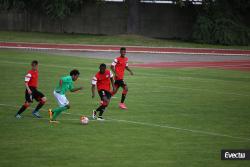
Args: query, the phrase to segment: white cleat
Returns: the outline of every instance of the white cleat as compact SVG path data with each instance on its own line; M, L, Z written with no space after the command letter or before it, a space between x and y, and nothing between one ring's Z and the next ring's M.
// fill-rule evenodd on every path
M96 114L97 114L96 110L93 110L92 113L92 118L95 119L96 119Z
M16 119L21 119L23 117L19 114L17 114L15 115Z
M99 121L103 121L106 120L102 117L98 117L97 120Z

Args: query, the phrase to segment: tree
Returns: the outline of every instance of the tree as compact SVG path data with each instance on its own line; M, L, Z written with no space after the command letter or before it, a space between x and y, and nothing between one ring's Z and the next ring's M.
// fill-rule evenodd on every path
M94 3L100 0L0 0L0 9L3 10L25 10L31 13L40 13L48 15L51 19L57 19L61 20L68 16L69 16L74 12L76 12L80 10L83 4L88 3Z
M247 0L203 0L203 7L197 18L196 24L195 24L193 32L193 37L195 41L206 43L211 43L229 45L250 45L250 31L249 27L250 27L249 23L250 15L250 2Z

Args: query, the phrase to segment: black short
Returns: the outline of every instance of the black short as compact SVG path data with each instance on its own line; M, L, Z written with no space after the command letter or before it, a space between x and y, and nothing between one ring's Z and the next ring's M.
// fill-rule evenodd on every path
M29 103L33 102L33 99L37 100L35 101L40 101L40 99L44 97L44 94L39 91L35 88L34 87L30 87L30 89L32 92L31 96L26 89L25 94L25 98L26 102L30 102Z
M98 90L99 97L100 95L101 100L103 100L103 97L107 97L107 99L110 99L111 97L111 93L108 91L104 90L100 90L99 92Z
M125 80L115 80L115 83L114 83L116 87L125 87L126 85L124 81Z

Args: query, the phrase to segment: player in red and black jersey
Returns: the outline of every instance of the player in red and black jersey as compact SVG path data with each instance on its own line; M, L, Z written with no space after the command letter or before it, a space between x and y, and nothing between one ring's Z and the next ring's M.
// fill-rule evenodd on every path
M111 66L111 70L114 72L115 76L115 91L112 93L113 95L118 91L119 87L122 87L123 89L121 100L119 106L122 109L127 109L127 108L124 102L128 91L128 87L124 80L124 75L125 69L132 75L134 74L128 66L128 59L129 58L125 57L126 53L126 48L124 48L124 47L120 49L120 56L115 59L114 60Z
M109 104L111 96L111 90L110 83L112 86L114 92L114 85L113 76L112 72L106 69L106 65L105 64L101 64L99 68L99 72L96 73L92 80L92 98L96 97L95 96L95 86L97 86L97 88L99 95L101 99L101 103L99 107L95 110L93 112L93 116L92 114L93 119L96 119L97 112L99 112L99 116L98 116L97 120L104 120L102 116L102 115L105 110L105 109Z
M21 113L25 111L30 105L33 101L33 99L34 99L39 102L35 109L32 113L36 118L41 118L39 111L45 103L46 102L46 98L44 95L44 94L37 90L38 84L38 61L34 60L31 64L32 68L33 69L29 70L25 77L25 88L26 86L25 95L25 102L19 110L15 116L16 118L20 119L21 117Z

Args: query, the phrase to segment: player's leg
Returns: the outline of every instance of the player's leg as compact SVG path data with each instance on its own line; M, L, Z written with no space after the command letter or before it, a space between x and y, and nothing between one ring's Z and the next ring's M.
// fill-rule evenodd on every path
M18 119L19 119L21 118L21 114L30 106L30 102L26 101L21 107L17 113L16 113L15 117Z
M116 80L114 84L115 88L115 89L112 93L111 92L112 96L116 94L119 89L120 85L120 84L119 80Z
M70 108L70 105L69 104L67 105L56 108L52 110L52 119L50 120L55 121L58 116L61 112L66 110Z
M54 95L58 103L59 107L54 109L53 110L49 109L50 120L55 121L58 116L61 112L66 110L70 108L69 102L66 97L65 95L62 95L54 91Z
M21 117L21 115L30 105L31 102L32 104L33 98L32 94L28 94L27 89L25 92L25 102L18 111L15 116L16 118L20 119Z
M127 108L124 102L125 102L126 96L128 92L128 87L123 81L122 87L123 89L121 99L119 106L121 109L127 109Z
M36 90L35 92L34 90L34 98L37 99L35 100L39 102L33 112L32 111L33 116L38 117L36 118L41 118L40 113L39 115L39 111L43 106L45 104L47 99L46 98L43 93L40 92Z
M106 108L109 104L111 95L109 92L102 90L103 91L99 91L99 94L101 98L102 102L99 107L94 111L97 112L93 114L93 118L95 118L98 111L98 118L96 119L100 120L104 120L102 116Z

